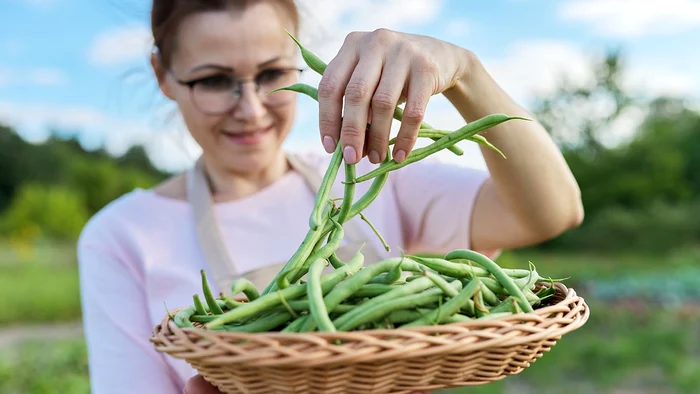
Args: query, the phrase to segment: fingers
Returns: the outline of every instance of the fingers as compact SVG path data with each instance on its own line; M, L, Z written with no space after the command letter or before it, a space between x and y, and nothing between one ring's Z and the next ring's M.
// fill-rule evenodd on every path
M189 380L186 385L183 392L186 394L221 394L221 392L214 386L209 383L200 375L196 375Z
M319 125L321 136L323 146L327 153L333 153L340 138L340 132L342 119L344 87L348 84L358 61L358 56L356 51L351 48L348 51L345 44L341 49L337 57L332 60L328 65L318 85L319 119ZM350 41L350 36L346 42Z
M417 67L412 67L408 83L408 93L401 124L392 153L392 156L395 161L400 163L409 155L416 143L418 132L426 110L427 104L435 88L435 81L434 74L421 69Z
M381 76L383 60L381 54L374 55L370 54L361 59L353 73L345 89L345 103L340 138L343 149L344 160L348 163L355 164L361 160L365 147L366 128L369 117L369 109L371 100ZM373 110L372 119L377 117Z
M397 57L388 58L378 86L371 100L371 110L372 116L371 125L367 139L367 149L370 162L377 164L383 161L386 156L394 111L400 100L401 94L408 76L408 63L405 58Z

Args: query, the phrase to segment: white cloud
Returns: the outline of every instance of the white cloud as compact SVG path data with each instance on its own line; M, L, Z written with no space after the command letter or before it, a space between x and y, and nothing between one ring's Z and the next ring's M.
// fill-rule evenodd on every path
M469 25L466 21L459 19L461 20L451 20L446 23L444 28L446 36L451 37L460 37L460 38L469 33L470 29Z
M695 0L568 0L561 3L558 9L558 14L561 19L567 22L582 22L591 25L597 33L606 36L626 38L660 34L672 34L700 27L700 1Z
M631 67L623 81L623 86L630 91L637 94L667 95L674 96L693 96L700 97L700 72L693 75L659 67L652 65L636 65Z
M61 70L52 68L32 68L24 70L20 70L5 68L0 68L0 87L13 86L66 86L69 82L69 76Z
M110 29L102 32L94 39L89 49L88 54L89 59L92 64L100 66L108 66L117 65L130 62L136 60L145 60L150 52L153 42L150 30L146 26L138 25L128 26Z
M518 101L524 104L536 95L546 95L552 93L557 87L561 79L565 77L570 82L576 84L585 84L593 80L593 75L590 67L591 59L586 55L584 50L566 41L542 40L533 40L515 42L508 46L504 56L499 58L483 58L482 61L488 71L499 84L512 96Z
M169 125L156 127L144 121L119 119L105 114L90 107L74 106L64 106L48 104L21 104L0 101L0 123L12 125L24 139L30 142L41 143L49 137L49 131L56 130L75 134L85 149L105 148L109 153L117 156L123 154L131 147L137 144L143 144L155 166L167 171L179 171L190 165L200 152L198 147L177 118Z

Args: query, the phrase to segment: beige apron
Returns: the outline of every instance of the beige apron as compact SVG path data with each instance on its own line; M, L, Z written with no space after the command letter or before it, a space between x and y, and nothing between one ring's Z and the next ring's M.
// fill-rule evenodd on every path
M214 212L210 186L204 171L201 157L190 170L187 175L187 196L194 213L197 237L206 262L208 279L216 285L217 293L221 291L228 292L233 281L241 277L250 280L260 292L274 279L287 261L274 264L246 273L239 273L230 255L222 235ZM377 263L383 259L373 243L369 242L364 232L359 228L356 220L350 220L343 225L347 244L340 246L336 253L341 260L347 261L354 256L363 244L362 252L366 265ZM322 182L322 176L312 167L294 155L287 153L287 158L292 168L300 174L316 194ZM331 196L331 198L342 197L342 196Z

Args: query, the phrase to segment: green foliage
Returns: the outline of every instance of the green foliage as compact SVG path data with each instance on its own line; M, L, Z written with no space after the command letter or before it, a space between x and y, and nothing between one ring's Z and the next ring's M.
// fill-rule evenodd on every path
M700 132L700 114L680 98L662 97L643 98L633 97L621 88L624 70L620 51L608 53L595 67L596 80L586 85L573 85L565 82L554 95L543 98L536 106L535 114L559 144L570 167L580 186L586 216L583 225L541 246L582 250L591 248L606 250L630 248L659 251L700 244L700 226L697 220L700 203ZM645 113L643 121L628 140L618 138L611 126L622 120L624 115L635 111Z
M41 144L31 144L24 141L10 128L0 125L0 223L0 235L11 236L36 230L43 236L75 239L88 218L111 201L135 188L149 188L168 176L152 167L144 150L140 147L134 147L121 157L114 158L102 150L85 151L76 140L53 137Z
M78 192L63 186L54 186L31 183L26 183L21 186L11 202L0 224L0 228L6 233L14 234L25 231L30 228L39 228L44 235L61 239L76 239L85 223L90 218L83 196Z

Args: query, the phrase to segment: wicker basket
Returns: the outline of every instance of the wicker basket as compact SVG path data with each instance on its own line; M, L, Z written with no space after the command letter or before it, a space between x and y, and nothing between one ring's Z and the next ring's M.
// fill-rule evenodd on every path
M332 333L236 333L177 327L167 316L154 330L151 340L158 351L187 361L206 379L226 394L243 393L257 394L304 393L407 393L490 383L520 372L552 348L563 335L582 326L588 320L589 310L583 299L560 283L555 283L556 293L550 300L550 304L529 313L488 320L401 329L356 331ZM336 344L336 338L342 340L342 344ZM537 286L550 286L543 282Z

